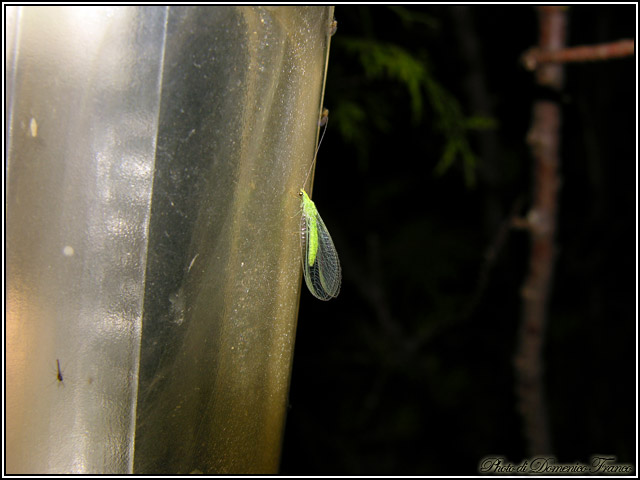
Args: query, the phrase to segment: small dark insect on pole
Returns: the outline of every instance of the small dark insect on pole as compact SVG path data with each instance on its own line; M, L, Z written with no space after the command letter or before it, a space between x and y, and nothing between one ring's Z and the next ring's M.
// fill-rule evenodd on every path
M319 119L318 125L321 127L326 125L328 121L329 110L327 108L323 108L323 109L320 120Z
M57 380L62 383L63 383L64 380L63 377L61 370L59 359L56 359L57 363Z
M330 24L329 29L329 36L333 36L336 32L337 31L338 23L336 19L334 18Z

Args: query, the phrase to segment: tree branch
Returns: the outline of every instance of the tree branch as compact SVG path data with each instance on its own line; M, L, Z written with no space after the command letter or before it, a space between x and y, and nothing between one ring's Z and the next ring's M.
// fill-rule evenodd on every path
M522 55L521 60L528 70L535 70L541 63L558 63L579 62L598 61L634 55L635 47L634 40L625 39L614 42L596 45L572 47L554 51L545 51L538 48L533 48L527 51Z
M532 245L528 275L521 292L523 300L522 320L519 337L519 346L515 359L518 405L524 421L524 427L530 455L552 454L544 386L544 364L542 356L547 319L547 309L555 256L554 238L556 229L557 197L560 181L558 176L561 117L560 105L552 101L542 100L534 103L532 126L527 138L534 161L533 204L526 218L527 227L531 235ZM559 7L538 7L540 31L539 50L545 52L559 51L564 47L566 32L566 9ZM563 66L559 64L541 64L536 69L536 83L560 91L563 85Z

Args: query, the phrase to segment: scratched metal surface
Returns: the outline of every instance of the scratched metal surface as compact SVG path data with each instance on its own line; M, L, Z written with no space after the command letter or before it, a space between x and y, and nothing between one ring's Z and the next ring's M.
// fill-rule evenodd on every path
M326 65L333 7L12 7L8 14L7 277L7 473L274 473L278 467L293 349L300 282L298 191L313 157Z

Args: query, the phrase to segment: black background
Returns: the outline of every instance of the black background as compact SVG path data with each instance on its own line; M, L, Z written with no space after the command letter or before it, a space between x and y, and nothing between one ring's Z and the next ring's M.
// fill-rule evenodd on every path
M522 426L516 406L513 360L521 314L520 289L526 277L530 252L528 233L507 228L503 243L495 241L513 209L524 216L531 203L532 162L526 139L536 94L534 75L523 68L518 57L538 41L537 13L533 6L337 6L338 31L332 40L325 98L331 121L318 158L313 197L341 257L343 286L338 298L325 303L314 298L303 284L288 413L280 470L281 474L414 475L478 474L479 459L495 453L517 463L528 457ZM636 463L636 403L636 73L634 57L566 66L563 96L562 158L557 239L558 253L549 309L545 351L547 396L554 455L562 463L588 463L593 454L613 455L622 463ZM440 176L434 172L448 140L427 90L421 89L423 104L416 120L407 84L389 75L367 75L361 58L348 47L353 40L400 47L427 66L432 78L455 98L466 116L487 115L496 123L493 129L464 132L476 157L475 183L468 182L460 155ZM582 45L635 37L636 5L569 6L567 45ZM479 74L485 85L473 91L474 74ZM495 261L486 261L487 249L497 246Z

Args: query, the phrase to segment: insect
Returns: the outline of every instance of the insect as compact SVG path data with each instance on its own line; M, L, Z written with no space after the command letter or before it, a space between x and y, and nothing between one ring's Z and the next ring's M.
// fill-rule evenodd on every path
M60 382L64 387L64 380L60 365L59 359L56 359L57 365L57 373L56 377L59 383Z
M329 110L327 108L323 108L323 109L320 120L319 119L318 126L322 127L326 125L328 121ZM324 131L323 133L323 138L324 136ZM317 156L317 152L316 150L316 154ZM314 156L314 160L315 162L315 158ZM319 149L319 144L318 147ZM312 165L313 167L313 162Z
M333 36L336 33L338 24L337 20L334 18L330 24L329 29L329 36Z
M315 205L304 188L316 161L318 150L316 151L309 172L299 193L301 200L301 244L303 271L306 284L312 294L317 298L325 301L336 297L339 293L341 282L341 268L337 252L328 230L319 214ZM325 126L322 137L318 145L318 149L324 137L328 120L328 110L325 109L319 124Z

